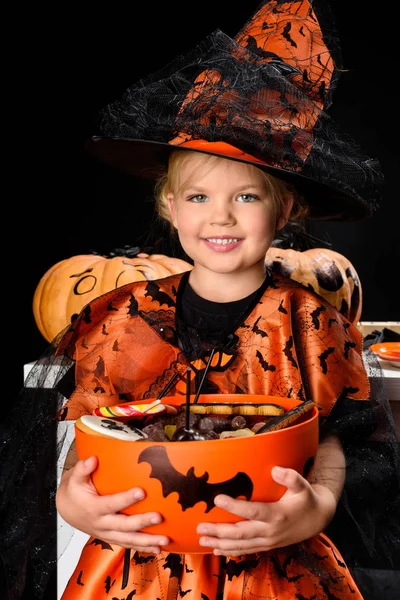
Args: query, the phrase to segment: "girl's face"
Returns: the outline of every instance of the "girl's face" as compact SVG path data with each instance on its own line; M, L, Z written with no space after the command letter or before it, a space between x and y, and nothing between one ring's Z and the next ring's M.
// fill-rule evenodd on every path
M275 229L283 226L286 221L283 217L277 218L274 202L269 192L263 175L258 169L244 163L222 158L211 159L200 154L188 153L181 165L177 187L168 197L171 220L178 233L181 245L194 262L194 269L202 268L214 273L225 274L258 270L264 274L265 255L272 242Z

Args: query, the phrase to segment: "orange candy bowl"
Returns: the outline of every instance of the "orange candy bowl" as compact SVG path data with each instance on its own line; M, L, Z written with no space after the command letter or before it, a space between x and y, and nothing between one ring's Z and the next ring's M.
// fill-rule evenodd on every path
M81 430L75 425L77 451L79 459L85 459L94 454L98 459L98 467L91 477L99 494L104 495L123 491L133 487L142 487L147 495L144 499L121 512L129 514L157 511L164 518L163 523L146 528L146 532L170 537L170 544L164 550L176 553L211 553L212 549L200 546L196 527L201 522L236 522L242 519L214 506L213 499L220 493L253 501L274 502L282 496L286 489L271 478L271 468L276 465L293 468L305 476L309 475L318 449L318 409L314 407L286 428L244 437L198 441L161 442L143 441L132 442L99 435ZM295 399L257 395L205 395L200 396L198 404L211 402L270 403L282 405L285 412L302 403ZM183 396L165 396L162 402L181 406L184 402Z

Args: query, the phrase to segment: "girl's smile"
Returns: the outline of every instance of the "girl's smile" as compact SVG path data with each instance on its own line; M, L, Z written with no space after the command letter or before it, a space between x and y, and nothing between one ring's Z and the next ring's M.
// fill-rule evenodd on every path
M243 240L240 238L233 238L229 236L223 236L219 237L208 238L204 239L205 245L212 250L219 253L224 253L229 252L239 247Z

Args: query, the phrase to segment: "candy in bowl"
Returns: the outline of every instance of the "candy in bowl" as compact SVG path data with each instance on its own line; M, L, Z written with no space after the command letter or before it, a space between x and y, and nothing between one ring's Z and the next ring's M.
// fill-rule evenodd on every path
M169 536L170 544L163 549L176 553L209 553L213 549L201 547L196 529L199 522L237 522L241 519L214 505L215 495L222 494L253 501L275 502L283 495L285 488L272 479L271 470L274 465L293 468L307 478L312 468L318 447L318 410L312 402L304 403L290 398L255 395L204 394L200 396L197 404L191 405L194 427L200 438L185 441L176 426L172 424L172 414L164 415L164 441L153 441L150 436L144 437L159 413L139 415L135 421L126 416L101 415L82 417L75 422L76 443L79 460L94 455L98 457L98 467L91 477L99 495L110 494L136 487L144 488L146 497L123 511L127 514L155 511L162 514L163 523L146 528L146 532ZM171 413L186 413L183 396L165 396L162 404L172 407ZM211 437L207 430L221 428L221 421L226 430ZM113 430L120 433L118 437L113 436ZM208 436L204 439L202 431Z

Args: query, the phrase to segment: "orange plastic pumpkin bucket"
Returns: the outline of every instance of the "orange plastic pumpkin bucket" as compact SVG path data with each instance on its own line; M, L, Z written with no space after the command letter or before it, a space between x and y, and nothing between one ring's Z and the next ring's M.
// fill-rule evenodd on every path
M85 459L93 455L98 457L98 467L92 476L94 485L101 495L119 492L138 486L145 490L146 498L122 512L129 514L157 511L163 515L164 521L160 524L145 528L147 532L169 536L171 542L164 550L176 553L209 553L213 551L198 545L199 535L195 532L198 522L235 522L242 520L215 506L213 500L218 493L259 501L272 502L277 501L286 489L272 480L270 471L274 465L290 467L307 476L314 461L318 446L318 411L315 406L292 425L282 429L245 437L200 441L166 442L131 442L84 432L75 424L76 442L79 459ZM227 402L272 403L279 404L287 411L302 403L295 399L256 395L201 395L198 403ZM169 404L182 405L182 396L167 396L162 400Z

